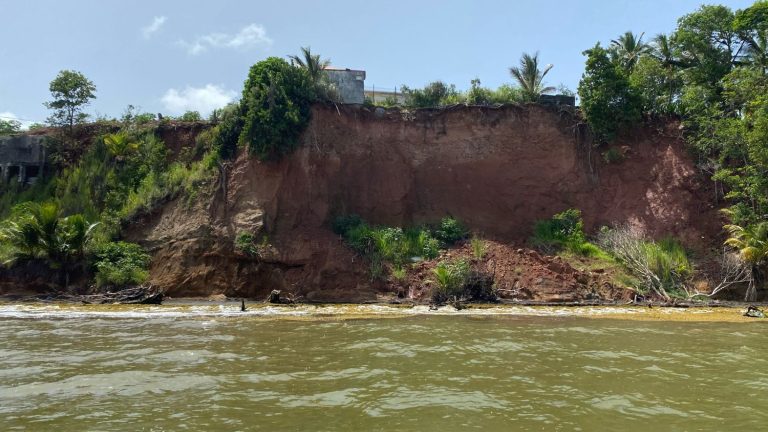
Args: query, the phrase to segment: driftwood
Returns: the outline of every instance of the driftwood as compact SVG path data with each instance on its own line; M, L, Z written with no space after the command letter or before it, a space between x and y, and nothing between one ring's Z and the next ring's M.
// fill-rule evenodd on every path
M85 304L155 304L157 305L162 304L164 297L163 291L152 286L139 286L137 287L129 288L113 292L108 292L96 294L80 296L80 301Z

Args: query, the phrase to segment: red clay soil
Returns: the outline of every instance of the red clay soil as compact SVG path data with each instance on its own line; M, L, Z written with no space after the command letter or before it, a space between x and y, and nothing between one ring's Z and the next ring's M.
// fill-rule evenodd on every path
M452 261L462 259L470 263L473 269L485 273L492 274L499 298L506 300L539 302L624 301L632 299L634 292L629 290L613 286L602 271L584 272L575 269L559 257L546 257L533 250L519 248L492 241L486 241L486 254L479 260L475 258L468 243L447 251L441 255L440 260ZM433 271L439 260L420 262L410 269L406 280L402 285L409 298L419 301L428 301L434 284L434 276Z
M569 208L581 209L588 232L613 223L630 223L644 228L652 236L674 235L696 250L717 242L721 225L705 180L700 177L675 127L639 129L614 143L627 154L621 163L605 164L577 117L570 112L535 105L499 107L460 107L442 110L399 111L348 106L314 106L310 123L297 150L279 162L262 162L244 152L226 170L225 179L218 178L191 208L175 200L153 214L127 227L124 235L154 252L149 280L175 296L203 296L215 294L263 298L273 289L280 289L309 301L375 301L392 289L370 279L367 266L329 228L335 216L356 213L372 224L403 226L434 222L449 214L463 221L470 229L493 241L488 256L494 263L499 286L507 296L521 299L570 301L591 298L620 298L626 294L610 291L556 259L545 258L504 245L525 244L535 222ZM235 237L246 231L269 243L271 253L257 258L245 258L234 249ZM165 137L174 149L180 145L194 146L194 138L185 131L183 137ZM429 275L429 264L424 264L422 280ZM421 288L414 287L415 297L422 297Z

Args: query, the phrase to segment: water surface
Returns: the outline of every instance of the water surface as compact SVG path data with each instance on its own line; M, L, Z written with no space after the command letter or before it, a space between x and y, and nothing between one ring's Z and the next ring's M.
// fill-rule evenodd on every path
M527 315L523 309L506 309L508 313L403 310L369 307L358 316L342 308L261 308L239 315L235 306L88 308L8 305L0 307L0 430L110 431L247 430L451 431L456 430L621 431L762 430L768 419L768 326L761 322L739 323L698 320L641 321L625 319L628 314L643 314L642 309L625 311L605 320L585 316L611 316L610 309L582 311L539 308ZM678 312L696 317L697 312Z

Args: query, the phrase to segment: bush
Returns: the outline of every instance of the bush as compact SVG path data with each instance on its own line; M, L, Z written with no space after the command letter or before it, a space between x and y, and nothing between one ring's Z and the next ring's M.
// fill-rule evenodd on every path
M148 268L151 257L139 245L120 241L107 243L96 248L92 255L93 264L96 274L96 283L99 288L106 286L120 288L144 283L148 277Z
M473 236L470 241L473 254L476 260L482 260L485 255L487 246L485 241L479 238L480 237Z
M470 269L469 264L463 260L458 260L454 261L442 261L432 270L435 277L436 286L432 292L432 298L435 303L443 303L452 297L459 297L463 291L464 285L469 275Z
M434 303L441 304L453 299L460 301L497 301L496 292L493 285L493 275L473 269L467 261L459 259L451 261L441 261L433 270L436 284L432 290L431 296Z
M444 217L441 221L439 226L434 230L434 236L445 246L450 246L461 240L465 239L468 235L468 231L464 225L457 219L450 217Z
M598 239L599 244L619 260L636 277L641 280L642 285L638 286L638 290L650 290L664 298L669 298L670 294L677 295L685 290L685 286L692 273L693 268L684 249L676 240L668 238L657 242L646 238L640 230L627 226L622 226L614 228L601 230Z
M249 256L255 256L259 253L255 242L255 237L252 233L246 232L241 232L237 237L235 241L235 249Z
M186 122L197 122L202 120L202 118L201 114L197 111L186 111L180 118L179 116L179 120Z
M380 275L384 263L390 263L396 271L415 258L434 259L439 255L440 243L426 228L411 228L404 230L398 227L370 227L358 215L338 216L332 224L334 232L343 236L350 247L370 260L374 269L374 266Z
M308 75L304 69L291 66L287 61L276 57L271 57L252 66L244 86L242 100L242 112L244 120L239 140L247 145L251 152L263 160L270 159L277 159L293 150L297 144L298 138L309 122L310 114L310 103L315 99L314 90Z
M534 228L534 234L530 242L542 252L548 254L553 254L564 250L582 256L596 257L605 256L605 253L597 246L587 241L586 236L583 230L583 223L579 209L570 209L555 215L550 219L537 222Z

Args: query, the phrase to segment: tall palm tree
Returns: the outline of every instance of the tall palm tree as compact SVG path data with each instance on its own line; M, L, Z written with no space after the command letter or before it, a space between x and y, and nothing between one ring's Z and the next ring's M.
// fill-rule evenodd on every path
M725 242L725 244L732 247L737 250L741 259L752 267L753 275L757 275L759 268L768 262L768 221L764 221L756 224L743 227L733 224L725 225L724 228L728 232L730 236ZM745 301L754 301L756 296L756 289L754 281L750 283L745 296Z
M655 36L652 40L652 42L649 47L648 53L657 59L665 66L672 66L679 65L679 62L676 58L672 38L663 33Z
M539 68L538 52L533 55L526 53L522 54L519 67L510 67L510 72L513 77L517 81L523 96L525 102L536 102L542 94L554 92L555 88L550 86L546 86L543 80L547 73L553 68L552 64L545 65L542 71Z
M631 70L642 55L647 54L651 51L651 47L642 41L644 34L644 32L637 36L629 30L618 38L611 41L611 47L612 51L617 58L620 64L627 70Z
M298 67L302 68L306 70L312 82L316 85L321 82L324 74L324 70L330 65L330 59L321 59L320 54L312 54L310 47L301 47L301 56L293 55L289 56L291 63Z

